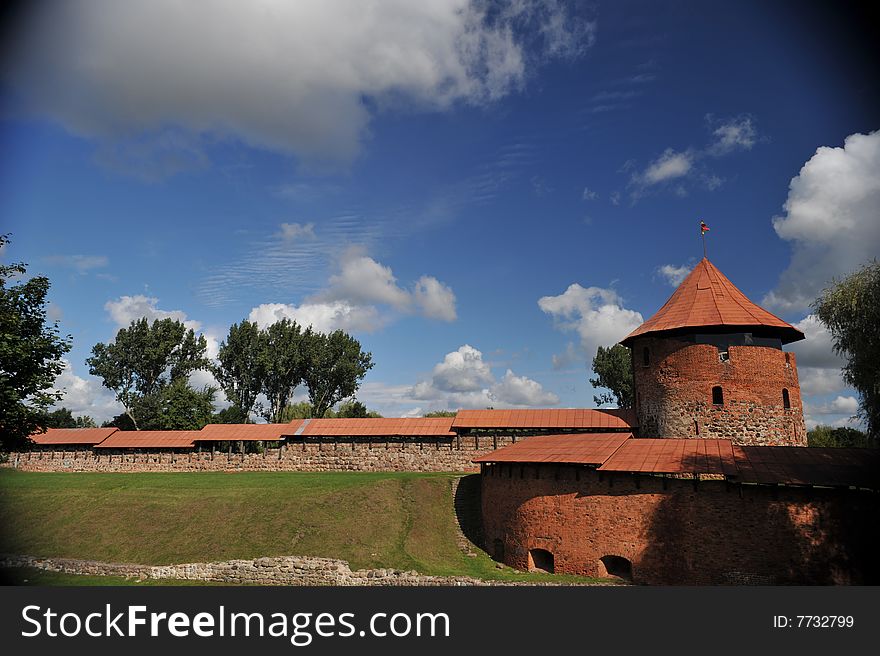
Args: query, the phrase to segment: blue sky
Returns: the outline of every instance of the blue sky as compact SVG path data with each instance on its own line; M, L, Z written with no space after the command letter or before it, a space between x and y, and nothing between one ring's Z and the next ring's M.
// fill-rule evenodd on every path
M104 419L117 412L111 396L86 370L90 347L138 317L176 316L207 336L213 351L231 323L250 318L264 324L285 315L325 330L340 327L355 334L377 362L357 396L389 417L459 407L592 407L588 366L597 345L615 343L660 307L681 275L701 257L697 221L709 223L709 257L748 296L806 331L809 339L796 346L810 423L843 423L855 410L854 392L843 385L828 334L809 315L809 303L832 277L846 274L880 251L880 142L875 68L858 29L861 9L804 8L800 3L636 2L563 3L397 2L395 3L75 2L18 15L2 78L0 221L14 241L2 255L52 279L51 314L75 340L60 381L66 407Z

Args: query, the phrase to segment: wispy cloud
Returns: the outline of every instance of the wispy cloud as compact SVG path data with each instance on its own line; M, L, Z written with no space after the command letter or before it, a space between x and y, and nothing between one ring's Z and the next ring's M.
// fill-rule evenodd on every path
M43 262L50 265L72 269L80 274L85 274L93 270L103 268L109 265L109 260L107 256L99 255L53 255L42 258Z

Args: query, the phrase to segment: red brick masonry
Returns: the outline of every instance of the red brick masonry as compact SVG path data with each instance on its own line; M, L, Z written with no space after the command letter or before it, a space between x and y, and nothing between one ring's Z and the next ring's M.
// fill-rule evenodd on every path
M643 337L634 341L634 377L637 414L641 437L728 438L738 444L806 446L806 435L795 355L778 349L758 346L730 346L728 360L722 361L715 346L689 343L670 338ZM713 405L712 389L719 385L723 392L723 404ZM641 359L644 347L649 349L651 363L646 367ZM784 408L783 389L788 389L790 408Z
M534 563L529 550L541 549L553 554L554 572L594 576L606 575L607 556L616 556L630 561L633 582L652 584L876 584L880 581L875 550L878 540L878 493L851 489L742 485L719 480L691 480L619 473L603 473L580 465L486 464L482 478L482 509L485 546L491 555L514 567L528 570Z

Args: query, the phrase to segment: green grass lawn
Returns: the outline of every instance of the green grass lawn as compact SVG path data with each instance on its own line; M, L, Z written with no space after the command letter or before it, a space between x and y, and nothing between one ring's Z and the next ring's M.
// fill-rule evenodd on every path
M2 470L0 474L0 552L143 564L165 564L288 555L315 556L346 559L353 568L392 568L438 575L466 575L481 578L535 581L585 581L589 579L515 572L509 568L500 569L482 550L475 559L458 549L450 485L451 473L150 473L146 474L36 473Z

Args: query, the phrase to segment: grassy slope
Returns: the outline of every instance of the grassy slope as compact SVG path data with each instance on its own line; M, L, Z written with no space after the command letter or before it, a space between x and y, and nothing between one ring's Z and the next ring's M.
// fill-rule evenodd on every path
M102 474L28 473L0 470L0 552L147 564L197 562L282 555L310 555L349 560L353 569L376 568L414 569L422 573L527 580L548 580L547 575L515 573L508 569L500 570L482 551L476 559L465 556L457 546L449 474L381 473L240 473Z

